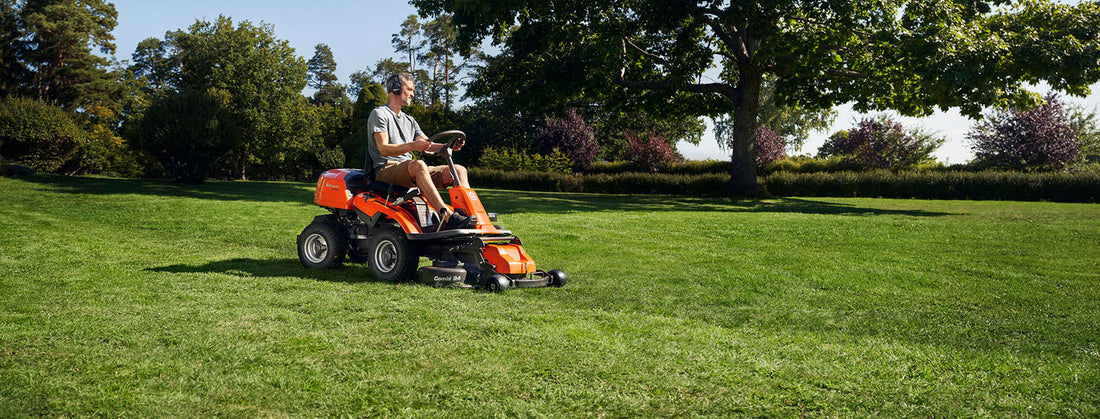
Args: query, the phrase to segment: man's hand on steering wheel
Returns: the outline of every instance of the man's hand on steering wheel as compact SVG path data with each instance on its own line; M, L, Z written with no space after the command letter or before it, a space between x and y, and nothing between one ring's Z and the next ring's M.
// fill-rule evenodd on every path
M464 145L465 135L462 131L452 130L438 133L429 138L427 141L433 143L432 146L427 153L434 155L439 155L458 150ZM441 139L447 139L446 143L435 143L435 141Z

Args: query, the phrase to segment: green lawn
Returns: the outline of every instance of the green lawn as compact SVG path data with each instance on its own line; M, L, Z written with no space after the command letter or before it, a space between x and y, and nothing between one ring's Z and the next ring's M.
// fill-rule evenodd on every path
M564 289L513 290L497 294L376 281L358 264L339 271L304 270L296 259L295 236L321 209L311 204L313 184L218 181L195 187L155 181L43 176L27 180L0 179L0 416L483 416L489 413L505 416L1044 416L1097 417L1100 405L1100 204L1073 204L855 199L787 199L755 202L651 196L605 196L481 190L486 207L521 238L540 268L566 270L570 284Z

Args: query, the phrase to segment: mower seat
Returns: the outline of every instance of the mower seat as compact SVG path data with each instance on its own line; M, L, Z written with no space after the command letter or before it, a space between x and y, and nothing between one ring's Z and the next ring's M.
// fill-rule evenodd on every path
M344 179L348 189L353 195L357 195L363 192L368 191L383 197L396 196L403 196L409 189L404 187L373 180L368 178L368 174L362 170L350 170Z
M352 170L343 178L348 189L353 195L357 195L369 189L368 188L367 176L365 172L361 170Z
M372 181L367 189L375 194L383 197L402 196L408 192L408 188L397 185L376 181Z

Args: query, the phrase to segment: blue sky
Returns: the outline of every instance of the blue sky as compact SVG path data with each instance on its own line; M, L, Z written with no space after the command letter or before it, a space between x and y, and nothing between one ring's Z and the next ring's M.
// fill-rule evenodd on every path
M356 71L373 67L376 62L384 58L398 56L392 51L391 38L407 16L416 13L415 7L399 1L374 1L331 0L317 1L261 0L163 0L154 2L146 0L113 0L118 13L118 24L113 33L116 39L116 57L125 60L129 59L138 42L149 37L163 38L165 32L186 28L198 20L212 20L221 15L230 16L236 23L244 20L272 24L277 37L288 42L306 60L313 55L315 44L328 43L338 64L337 73L342 83L347 83L349 75ZM927 118L897 118L908 127L922 127L948 139L936 154L939 160L951 163L961 163L973 158L963 136L973 122L953 111L937 113ZM813 155L831 132L852 127L861 116L846 105L837 108L839 113L835 123L828 131L813 134L800 153ZM728 154L718 148L712 132L708 130L699 146L682 143L677 148L689 159L728 159ZM1087 98L1068 98L1069 102L1079 103L1090 109L1100 108L1100 84L1096 84ZM1037 88L1039 92L1045 93L1046 88Z

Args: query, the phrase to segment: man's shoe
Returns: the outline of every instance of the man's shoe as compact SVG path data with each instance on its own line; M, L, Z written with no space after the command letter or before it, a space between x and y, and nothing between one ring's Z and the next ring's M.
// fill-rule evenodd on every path
M472 219L465 215L456 211L452 211L443 223L441 223L438 231L468 228L471 223Z

